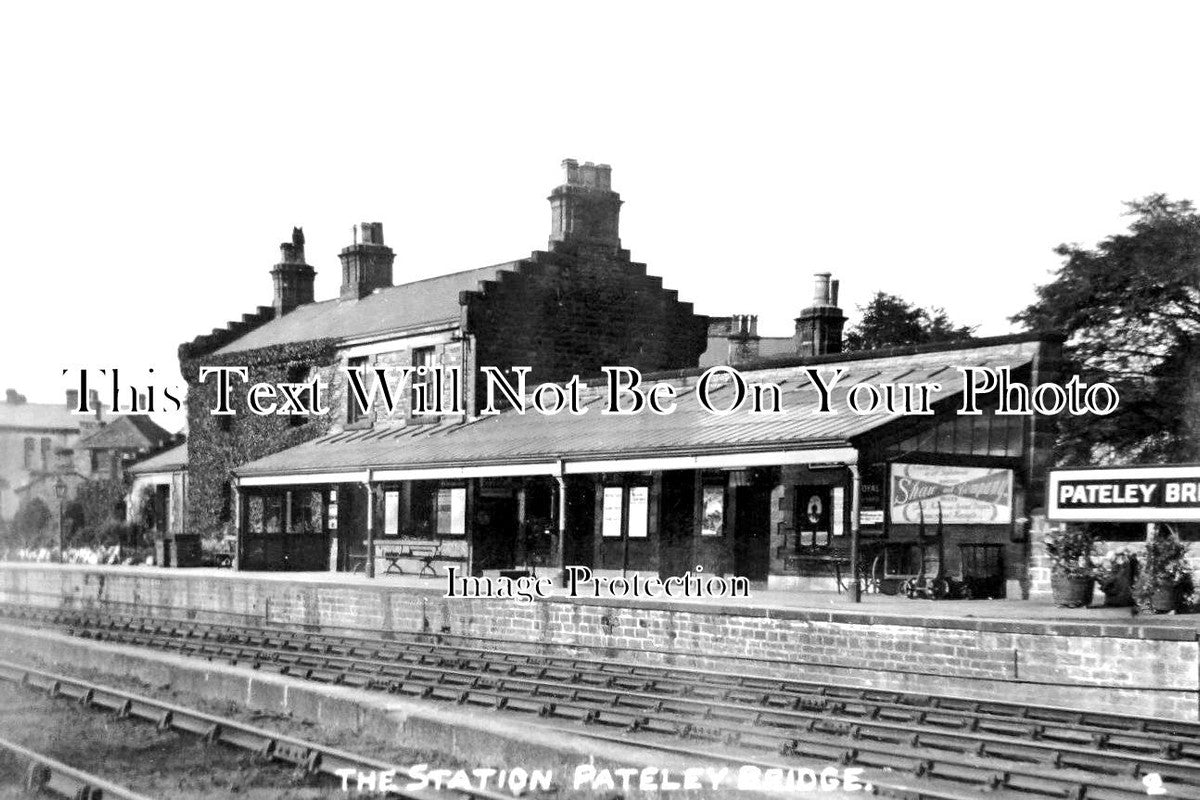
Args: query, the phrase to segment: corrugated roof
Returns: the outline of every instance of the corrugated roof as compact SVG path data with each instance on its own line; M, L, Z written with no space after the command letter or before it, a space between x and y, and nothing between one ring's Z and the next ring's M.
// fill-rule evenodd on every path
M280 318L268 322L216 351L216 356L293 342L330 338L340 340L458 320L460 312L459 292L477 290L480 282L496 278L499 273L515 267L518 262L507 262L502 264L453 273L381 289L358 300L344 301L337 299L302 305Z
M132 474L147 474L177 471L186 468L188 461L187 443L185 442L146 459L130 467L127 471Z
M80 449L103 450L144 450L156 448L170 438L171 434L145 415L121 415L101 429L81 440L76 446Z
M854 415L845 405L846 395L855 382L939 382L941 389L931 395L934 402L961 392L963 383L957 366L1017 367L1031 362L1039 343L1029 340L924 352L816 363L826 377L838 365L847 371L832 393L835 415L815 415L818 393L798 365L740 371L748 382L771 382L781 386L784 412L776 415L755 415L743 410L719 417L701 408L695 397L696 376L674 379L679 388L676 412L665 416L644 412L628 416L602 415L597 387L587 389L588 411L582 415L545 416L531 409L525 415L509 412L464 423L334 433L238 467L238 475L277 475L379 468L396 469L627 458L845 446L856 437L898 418L899 414ZM713 392L714 403L727 402L734 391L728 387Z
M94 419L94 415L74 415L65 404L13 403L0 401L0 428L14 428L52 430L78 430L82 421Z

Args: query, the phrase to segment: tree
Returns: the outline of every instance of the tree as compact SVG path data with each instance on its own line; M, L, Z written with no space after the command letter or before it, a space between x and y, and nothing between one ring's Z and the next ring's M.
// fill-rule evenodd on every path
M887 347L954 341L969 338L975 328L966 326L955 326L949 319L943 309L934 307L927 309L917 307L899 297L878 291L867 305L858 307L862 315L858 324L848 331L845 338L845 350L850 351L870 350Z
M1189 461L1200 456L1200 217L1190 201L1172 201L1161 193L1125 204L1132 219L1128 232L1110 236L1091 248L1065 243L1054 251L1064 259L1051 282L1037 288L1037 300L1012 319L1034 330L1057 330L1068 336L1064 351L1066 370L1079 373L1084 380L1110 382L1122 398L1116 411L1104 417L1061 417L1057 456L1060 463L1120 463Z
M21 504L13 518L12 531L18 547L32 547L38 544L50 521L52 515L45 502L35 497Z

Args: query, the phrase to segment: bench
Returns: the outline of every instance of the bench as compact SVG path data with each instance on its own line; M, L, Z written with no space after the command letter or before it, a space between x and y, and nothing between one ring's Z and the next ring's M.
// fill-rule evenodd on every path
M441 556L441 541L413 541L390 543L379 545L381 554L387 564L384 570L384 574L405 574L399 563L400 559L416 559L422 562L417 576L438 577L432 563Z

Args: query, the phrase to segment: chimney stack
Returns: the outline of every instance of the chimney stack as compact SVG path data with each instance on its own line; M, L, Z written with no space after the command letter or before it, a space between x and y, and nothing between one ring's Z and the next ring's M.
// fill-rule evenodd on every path
M609 165L586 162L582 165L572 158L561 162L564 169L564 183L554 189L549 197L552 209L552 229L550 239L551 251L562 245L580 244L620 250L619 228L620 196L611 189L611 169Z
M274 300L273 304L277 317L284 315L299 306L313 302L315 270L305 262L304 246L305 242L302 228L293 228L292 241L280 243L281 261L271 270L274 286Z
M746 363L757 359L760 354L760 337L757 330L757 315L733 315L730 319L730 327L728 337L728 350L727 363L731 365Z
M5 402L11 405L20 405L26 403L26 397L22 395L16 390L11 388L6 390Z
M79 391L75 389L66 390L66 408L70 411L74 411L78 409L79 402Z
M382 222L366 223L361 225L361 242L357 241L358 237L356 232L354 244L342 250L339 257L342 263L343 278L340 295L342 300L361 299L376 289L391 286L393 282L393 264L395 255L391 248L384 244Z
M804 309L795 321L795 341L797 353L804 356L816 356L842 352L842 333L846 318L838 304L839 281L831 279L831 273L815 273L812 305Z

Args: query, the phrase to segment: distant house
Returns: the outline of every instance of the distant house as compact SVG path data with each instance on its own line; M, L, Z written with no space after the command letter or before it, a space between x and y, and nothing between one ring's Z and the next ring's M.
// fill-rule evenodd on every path
M159 449L174 437L146 415L123 415L79 441L76 448L85 460L85 474L92 478L117 480L124 477L125 466L140 456Z
M186 442L166 449L128 467L125 472L132 478L127 506L128 522L148 525L157 543L156 562L163 565L177 566L195 563L198 558L198 537L187 536L186 512L188 447Z
M0 520L10 522L21 503L39 499L46 504L52 513L51 526L57 526L60 501L53 488L59 476L67 486L67 497L73 496L75 489L87 476L89 464L76 459L74 448L81 438L91 435L103 426L103 408L94 401L95 414L81 415L71 413L78 406L78 392L67 391L65 403L57 404L29 403L17 390L9 389L0 407Z

